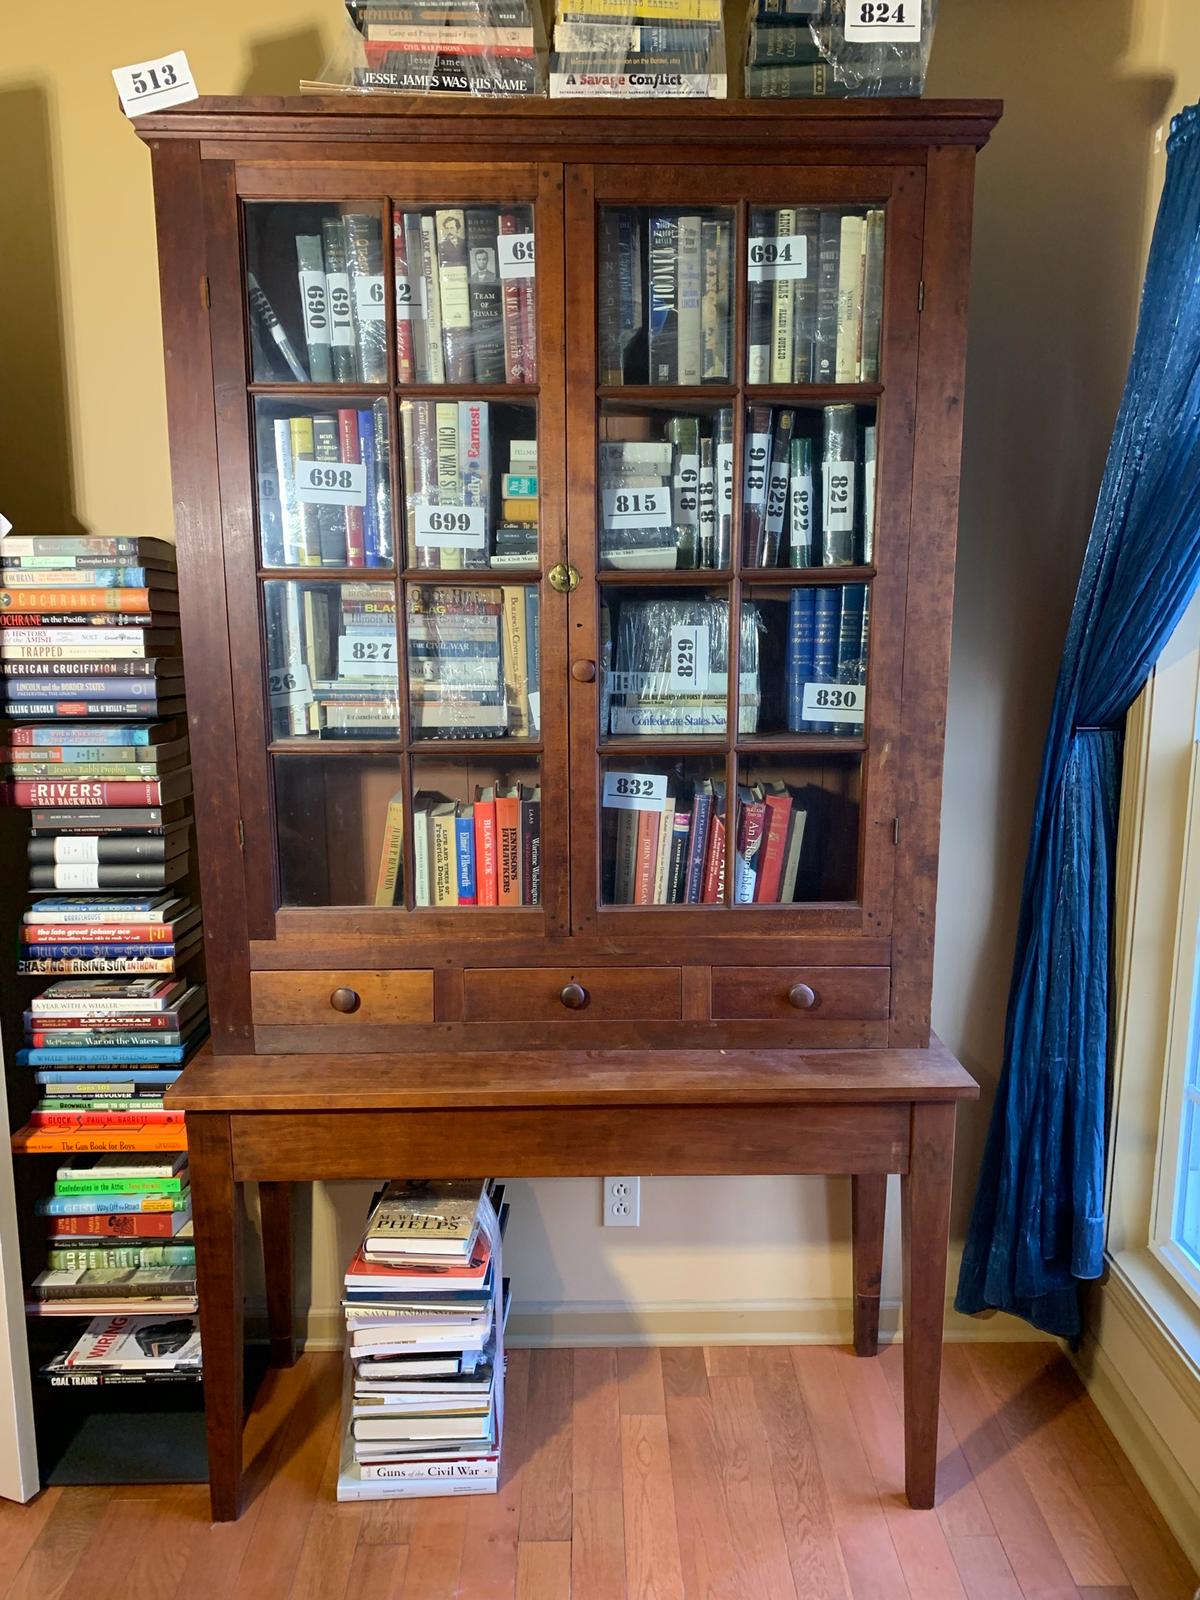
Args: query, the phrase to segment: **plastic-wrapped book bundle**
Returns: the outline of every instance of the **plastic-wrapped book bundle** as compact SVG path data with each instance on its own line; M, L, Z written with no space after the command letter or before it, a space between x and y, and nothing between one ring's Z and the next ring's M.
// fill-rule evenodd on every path
M748 19L744 94L751 98L879 97L919 96L923 90L937 13L937 0L751 0Z
M549 83L551 98L726 98L727 90L725 42L721 0L556 0Z
M319 80L300 84L305 92L427 93L509 97L545 95L546 44L541 12L537 0L346 0L346 22Z
M344 1304L348 1332L342 1460L337 1489L338 1500L495 1493L498 1486L504 1407L504 1326L509 1295L502 1275L501 1246L507 1215L501 1186L468 1181L389 1183L378 1197L361 1244L346 1272Z

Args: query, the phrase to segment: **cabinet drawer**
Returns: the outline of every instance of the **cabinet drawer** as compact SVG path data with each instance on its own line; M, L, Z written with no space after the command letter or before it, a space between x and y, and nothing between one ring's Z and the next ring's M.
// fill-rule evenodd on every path
M890 969L881 967L713 967L712 972L712 1018L717 1019L777 1019L803 1025L806 1020L885 1020L889 1015Z
M584 969L555 968L535 969L468 969L464 975L465 1020L470 1022L497 1021L569 1021L574 1017L585 1018L674 1020L682 1016L680 968L669 967L654 968L597 967Z
M253 1020L258 1026L298 1024L349 1025L432 1022L434 1014L432 970L327 971L255 972L251 977Z

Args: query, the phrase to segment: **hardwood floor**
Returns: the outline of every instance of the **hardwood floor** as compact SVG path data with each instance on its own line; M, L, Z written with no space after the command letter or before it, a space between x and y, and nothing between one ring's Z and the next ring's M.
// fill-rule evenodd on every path
M0 1502L0 1600L520 1600L1009 1600L1192 1600L1197 1580L1140 1483L1055 1345L948 1345L945 1357L939 1506L913 1513L903 1500L899 1348L865 1361L844 1349L780 1346L511 1352L505 1482L497 1496L336 1505L340 1356L314 1355L269 1378L252 1415L246 1452L253 1463L249 1505L238 1524L209 1525L204 1487L49 1490L27 1508Z

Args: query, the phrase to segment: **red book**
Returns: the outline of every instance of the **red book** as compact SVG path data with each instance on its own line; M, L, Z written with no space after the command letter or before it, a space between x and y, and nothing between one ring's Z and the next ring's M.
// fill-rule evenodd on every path
M538 373L536 329L536 280L532 277L518 279L523 355L522 377L524 381L531 384L537 382Z
M76 1129L120 1129L125 1127L147 1125L159 1126L182 1124L186 1114L181 1111L152 1109L126 1113L110 1111L97 1111L87 1112L34 1110L29 1116L30 1125L38 1128L70 1131Z
M4 798L8 803L25 806L87 806L148 807L160 805L190 792L190 770L161 779L144 780L15 780L4 785Z
M776 903L779 898L786 852L788 831L793 802L790 794L767 793L764 801L767 811L766 836L761 849L761 864L754 896L755 902Z
M88 1213L73 1215L57 1215L46 1219L52 1238L72 1238L93 1236L131 1238L171 1238L183 1228L190 1219L187 1211L165 1212Z
M361 454L357 411L351 407L338 410L340 454L343 463L361 464ZM357 567L365 565L364 525L363 507L347 506L345 510L347 565Z
M521 279L507 278L502 282L502 301L506 378L507 383L522 383L528 381L525 363L525 330L522 304ZM517 211L502 210L499 217L499 234L520 234L526 226Z
M725 863L725 825L724 816L714 808L710 824L702 893L702 903L711 904L724 903Z
M78 588L0 588L0 611L22 613L97 612L149 613L153 607L171 610L177 609L177 599L156 594L152 601L150 590L144 587Z
M638 811L634 888L634 905L652 905L654 901L654 890L662 812L656 811Z
M498 871L496 805L495 800L487 801L476 799L473 809L475 832L476 856L476 883L477 905L494 906L498 904Z
M521 902L520 853L520 802L517 796L498 796L495 803L496 817L498 882L497 904L519 906Z
M404 228L404 216L399 210L394 213L393 241L397 356L397 380L400 384L413 382L415 374L412 323L413 285L407 255L407 244Z
M766 825L766 807L763 801L739 798L737 805L736 849L738 858L738 871L735 880L735 899L740 903L748 903L754 899L761 847Z

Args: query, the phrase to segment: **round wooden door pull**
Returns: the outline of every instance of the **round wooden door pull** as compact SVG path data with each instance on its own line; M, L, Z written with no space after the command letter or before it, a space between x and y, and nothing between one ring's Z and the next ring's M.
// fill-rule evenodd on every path
M588 660L576 660L571 667L571 676L578 683L589 683L594 681L596 677L596 666L594 661Z
M344 1014L352 1013L358 1010L361 1004L361 996L351 987L339 987L332 992L330 999L330 1003L333 1009Z
M589 997L587 990L581 985L575 982L569 982L560 990L560 999L563 1005L569 1009L582 1009L588 1002Z
M796 983L789 989L787 998L792 1006L798 1009L810 1009L816 1004L817 998L814 990L805 983Z

